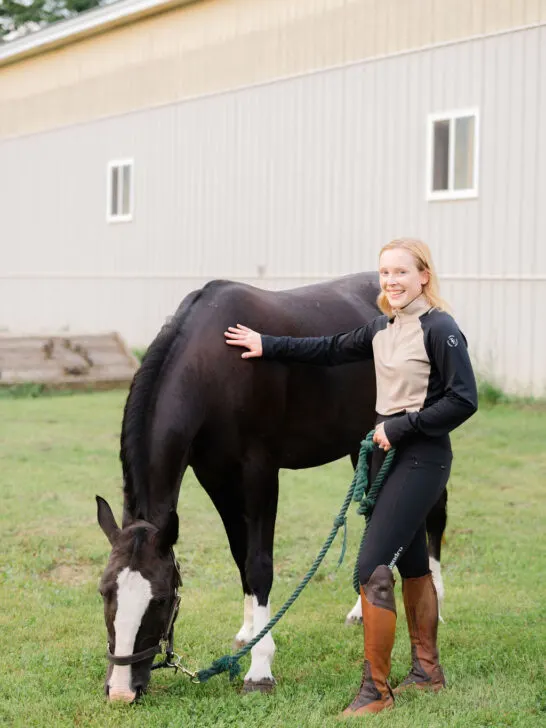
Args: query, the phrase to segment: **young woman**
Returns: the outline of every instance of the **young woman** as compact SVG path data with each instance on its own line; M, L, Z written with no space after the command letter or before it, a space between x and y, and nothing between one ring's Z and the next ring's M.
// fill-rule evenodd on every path
M472 415L477 409L477 389L465 339L440 296L438 282L428 246L417 240L399 238L382 247L379 262L380 294L377 302L383 314L361 328L329 337L290 338L261 335L240 324L225 331L226 344L248 348L242 358L260 357L291 362L306 362L318 365L336 365L367 358L374 358L377 384L375 443L379 446L372 457L371 478L375 476L388 450L396 445L396 456L378 498L359 560L365 653L363 676L359 692L343 715L350 716L379 712L394 705L393 692L388 682L396 622L393 569L396 564L402 579L402 590L412 649L412 668L395 693L412 686L437 691L446 685L437 650L438 610L436 592L429 569L425 524L427 514L443 492L449 478L452 456L449 433Z

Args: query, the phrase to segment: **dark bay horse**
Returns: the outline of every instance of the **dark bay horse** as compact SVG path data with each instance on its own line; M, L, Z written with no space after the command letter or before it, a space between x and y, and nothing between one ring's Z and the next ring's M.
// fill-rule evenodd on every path
M153 341L131 385L123 416L120 453L124 480L123 526L119 529L107 502L98 497L98 521L113 547L101 584L111 659L105 686L110 698L131 701L146 689L156 648L172 614L178 574L171 549L178 536L177 502L183 473L190 465L222 518L234 560L239 568L244 595L244 622L235 639L240 644L247 642L264 627L270 617L269 596L273 579L273 546L280 468L300 469L320 465L358 452L360 440L374 425L375 383L372 362L353 363L332 368L241 359L240 353L225 345L223 331L238 321L262 333L297 336L328 335L358 327L379 314L375 302L378 292L377 274L364 273L277 293L238 283L217 280L188 295ZM270 633L253 648L251 666L245 678L246 689L268 689L275 683L270 669L275 647ZM445 524L445 497L427 523L432 555L439 561L440 540Z

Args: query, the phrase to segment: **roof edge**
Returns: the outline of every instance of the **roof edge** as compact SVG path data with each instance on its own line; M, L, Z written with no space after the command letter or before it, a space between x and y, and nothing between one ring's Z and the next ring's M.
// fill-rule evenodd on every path
M72 18L55 23L35 32L0 46L0 67L66 45L119 26L131 23L138 19L164 12L168 10L197 2L200 0L121 0L114 3L82 13Z

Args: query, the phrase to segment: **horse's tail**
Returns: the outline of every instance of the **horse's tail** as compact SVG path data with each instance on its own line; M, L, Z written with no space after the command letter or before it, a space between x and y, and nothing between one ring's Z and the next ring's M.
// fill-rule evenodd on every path
M124 409L120 442L120 459L122 464L124 497L124 517L141 518L148 520L148 476L149 470L147 424L152 410L162 370L173 344L179 335L184 320L195 302L200 298L202 290L198 289L187 295L172 318L165 323L147 350L140 366L133 378Z

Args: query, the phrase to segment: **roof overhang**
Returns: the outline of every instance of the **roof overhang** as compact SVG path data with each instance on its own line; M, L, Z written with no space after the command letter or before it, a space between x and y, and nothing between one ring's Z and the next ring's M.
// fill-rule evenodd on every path
M11 64L28 57L40 54L54 49L141 19L200 1L198 0L120 0L114 3L82 13L72 18L55 23L40 30L4 44L0 45L0 66Z

